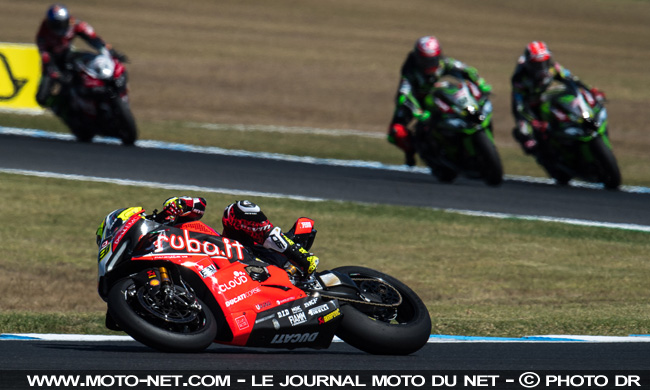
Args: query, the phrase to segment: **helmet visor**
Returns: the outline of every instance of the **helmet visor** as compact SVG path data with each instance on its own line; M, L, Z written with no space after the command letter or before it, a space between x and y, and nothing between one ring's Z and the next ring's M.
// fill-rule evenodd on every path
M532 61L527 64L529 71L533 78L537 80L541 80L549 76L550 63L547 59L546 61Z
M427 75L432 75L437 71L440 66L440 56L433 56L431 57L418 57L418 64L421 70Z
M58 20L54 19L56 20L50 20L49 19L48 24L53 33L54 33L59 36L63 36L67 32L69 25L69 19L62 20Z

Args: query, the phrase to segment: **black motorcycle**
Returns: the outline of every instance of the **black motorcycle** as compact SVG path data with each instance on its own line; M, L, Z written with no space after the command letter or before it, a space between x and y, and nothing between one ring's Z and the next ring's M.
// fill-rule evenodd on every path
M417 123L415 131L415 143L417 152L431 169L433 175L446 184L453 182L460 173L468 177L482 179L489 185L494 186L501 184L503 177L503 170L499 154L494 143L492 128L492 105L487 94L482 92L477 85L467 80L443 81L436 82L433 90L425 99L425 109L431 113L430 117Z
M566 185L574 176L589 182L602 183L608 189L617 189L621 183L621 175L608 135L608 121L607 112L602 101L596 98L590 91L574 82L569 80L551 86L542 96L540 111L541 119L548 123L548 128L537 136L542 140L537 157L538 162L560 185Z
M67 72L59 94L59 109L53 111L69 128L79 142L91 142L94 136L98 135L121 138L123 145L133 145L137 138L137 126L129 104L127 83L128 77L126 68L121 60L112 56L107 50L99 53L83 52L75 52L70 57L69 71Z

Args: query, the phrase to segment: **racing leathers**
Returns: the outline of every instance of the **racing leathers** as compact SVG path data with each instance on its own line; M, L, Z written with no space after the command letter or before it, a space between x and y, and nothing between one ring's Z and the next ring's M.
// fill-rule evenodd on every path
M314 254L309 252L299 244L294 242L277 227L272 224L257 205L247 200L242 200L231 204L225 208L222 220L223 227L222 236L238 241L249 249L257 256L270 263L283 267L287 259L305 276L311 275L316 269L320 261ZM163 209L155 218L160 222L166 222L176 224L199 220L204 214L207 203L205 199L184 196L168 198L163 205ZM280 253L286 257L276 255Z
M105 43L88 23L70 18L70 24L63 32L54 30L48 25L47 20L43 20L38 31L36 38L36 43L40 54L42 65L42 72L41 79L36 96L37 102L44 107L50 107L54 110L61 109L52 95L52 91L56 83L65 84L69 82L71 61L71 43L75 37L80 37L92 47L98 51L109 50Z
M397 146L405 152L407 165L411 166L415 165L415 149L412 134L408 127L412 120L423 121L431 118L431 113L423 109L423 100L432 90L435 84L443 75L450 75L462 79L466 79L478 85L483 92L488 92L492 89L478 73L475 68L449 57L440 56L439 65L433 73L427 74L418 66L415 52L411 51L407 57L401 69L401 78L395 100L396 106L388 131L388 141Z
M543 148L547 136L548 124L540 119L541 96L553 81L565 82L571 80L583 88L591 91L595 98L601 101L604 100L604 93L594 88L589 88L567 69L551 59L546 77L538 78L530 76L525 65L525 57L521 55L511 79L512 90L511 107L515 122L515 127L513 131L513 136L520 144L525 153L537 155Z

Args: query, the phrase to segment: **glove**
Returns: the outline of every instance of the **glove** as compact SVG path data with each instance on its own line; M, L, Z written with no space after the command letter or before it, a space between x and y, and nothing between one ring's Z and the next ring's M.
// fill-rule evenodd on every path
M414 117L419 121L424 121L428 120L431 116L431 112L426 110L422 110L418 112L414 112Z
M183 199L178 197L172 197L168 199L163 203L163 208L162 212L168 216L181 216L187 213L191 210L191 206Z
M474 67L469 66L465 68L465 71L467 75L471 81L476 80L479 78L478 74L478 70Z

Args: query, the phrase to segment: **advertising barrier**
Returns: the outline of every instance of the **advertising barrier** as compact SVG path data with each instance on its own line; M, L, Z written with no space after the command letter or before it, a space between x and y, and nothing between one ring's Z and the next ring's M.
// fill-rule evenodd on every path
M41 62L38 50L35 44L21 44L0 42L0 110L23 111L38 113L43 111L36 101L35 97L40 80L41 72Z

